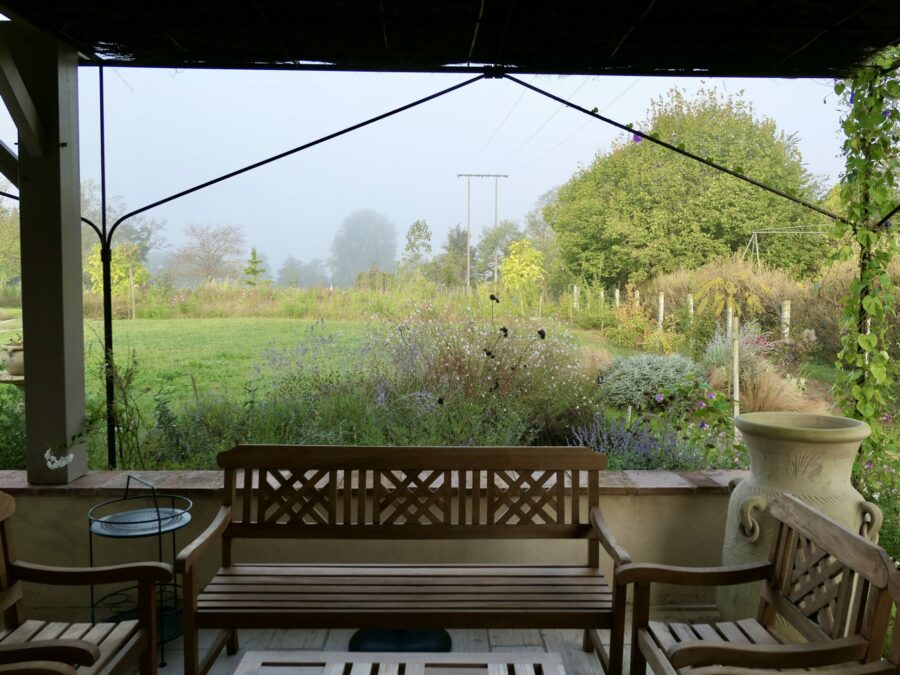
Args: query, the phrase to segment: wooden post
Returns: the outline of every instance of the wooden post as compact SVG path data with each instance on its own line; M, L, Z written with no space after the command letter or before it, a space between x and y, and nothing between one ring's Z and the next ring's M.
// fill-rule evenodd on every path
M599 292L599 295L601 304L605 304L605 289L601 288Z
M694 298L693 294L688 294L687 298L688 306L688 311L689 323L693 324L694 314Z
M640 292L639 289L635 289L634 292L633 297L634 303L636 306L640 306L641 302Z
M579 309L579 302L580 290L578 285L573 285L573 292L572 303L574 311Z
M726 309L725 326L725 332L726 344L731 345L732 335L733 309L731 304L729 303Z
M733 320L731 349L732 351L732 369L734 418L740 414L740 379L739 375L740 359L740 339L739 320L737 316Z
M664 292L660 290L658 297L658 324L657 328L659 331L663 331L664 313L665 300L664 297Z
M620 305L620 291L618 287L614 289L614 305L617 309Z
M0 41L9 51L3 55L3 78L16 86L2 90L5 103L24 111L17 123L19 138L20 220L23 336L28 350L25 371L26 464L29 483L68 483L87 471L86 453L80 439L85 413L80 205L77 51L21 21L0 24ZM48 449L66 465L51 470L45 455Z
M782 336L786 341L790 336L791 312L791 304L790 300L783 300L781 308L781 320Z

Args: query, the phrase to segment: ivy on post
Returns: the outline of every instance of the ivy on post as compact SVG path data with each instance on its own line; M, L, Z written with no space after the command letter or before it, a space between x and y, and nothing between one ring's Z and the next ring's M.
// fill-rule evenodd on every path
M900 372L896 360L897 345L888 344L888 328L896 318L897 290L892 282L889 267L898 247L895 211L899 197L900 150L900 47L889 47L851 77L835 84L835 92L843 98L848 110L843 120L845 169L840 192L844 221L837 221L833 233L839 244L838 259L857 261L857 275L850 287L842 321L842 346L836 365L840 371L834 392L845 414L868 421L874 434L864 447L864 467L876 466L887 450L883 447L882 420L887 419L891 401L891 386Z

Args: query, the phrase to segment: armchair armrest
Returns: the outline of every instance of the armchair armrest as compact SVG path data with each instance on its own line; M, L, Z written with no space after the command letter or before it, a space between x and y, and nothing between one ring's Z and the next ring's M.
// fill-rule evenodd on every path
M613 560L615 566L625 565L631 562L631 558L627 551L619 545L614 535L607 525L598 506L591 507L589 517L590 523L601 544Z
M696 586L715 586L740 584L764 579L770 576L773 568L771 562L764 561L726 567L686 567L644 563L633 563L622 566L615 571L616 582L624 584L635 583L659 583Z
M9 665L0 665L0 675L77 675L76 669L68 664L54 661L29 661L27 662L21 662Z
M173 579L173 570L171 565L155 562L135 563L98 567L72 568L41 565L20 561L14 561L9 564L10 575L14 578L22 581L58 585L97 585L101 584L142 581L167 583Z
M861 635L854 636L818 643L792 644L741 644L695 641L674 645L667 650L667 655L673 667L679 669L686 667L714 665L772 669L803 668L816 668L858 661L866 657L869 643Z
M208 547L218 539L231 521L232 515L232 510L230 506L222 506L209 526L193 541L181 550L176 559L175 568L178 573L184 574L191 570L195 563Z
M32 661L54 661L71 665L90 666L94 664L100 656L100 651L97 646L83 640L71 639L55 639L53 640L40 640L28 643L6 644L0 645L0 665L15 664Z

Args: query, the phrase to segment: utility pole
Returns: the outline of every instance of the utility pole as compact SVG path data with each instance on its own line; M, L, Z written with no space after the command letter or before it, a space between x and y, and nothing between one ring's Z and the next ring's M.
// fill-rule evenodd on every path
M464 177L467 179L467 244L466 267L466 288L468 293L471 285L471 178L493 178L495 185L495 199L494 220L495 228L499 223L499 213L498 209L499 201L499 178L509 178L506 174L466 174L457 174L458 179ZM494 274L496 282L496 268Z

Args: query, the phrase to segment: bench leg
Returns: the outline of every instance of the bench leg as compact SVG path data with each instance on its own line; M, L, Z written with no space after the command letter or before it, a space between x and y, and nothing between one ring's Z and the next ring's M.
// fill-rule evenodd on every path
M594 651L593 643L592 642L589 629L585 629L583 633L582 647L585 652L590 653Z
M235 655L239 650L239 645L238 634L236 629L231 629L228 631L228 635L226 643L226 653L229 655Z

